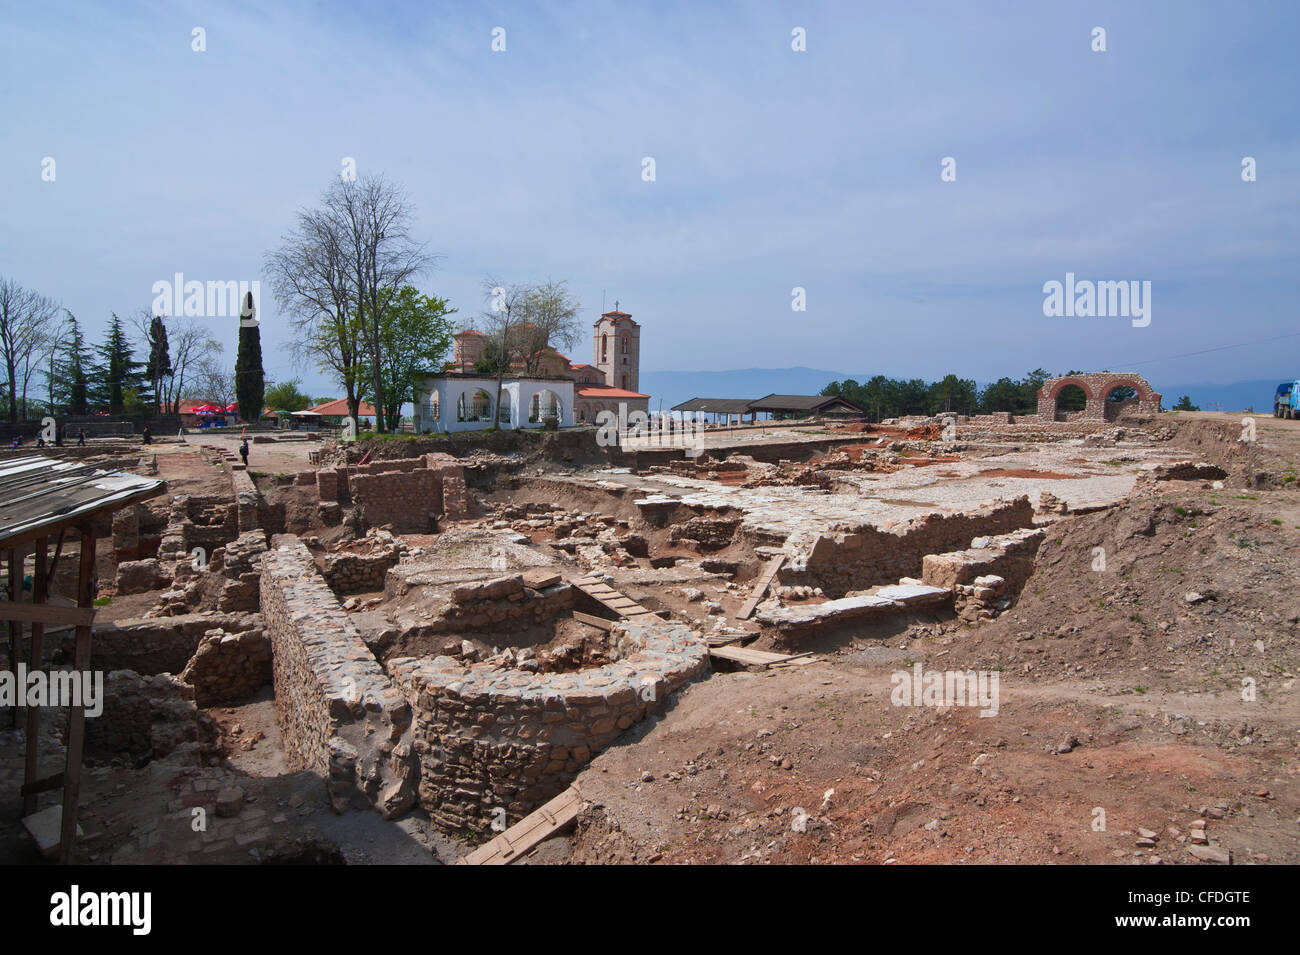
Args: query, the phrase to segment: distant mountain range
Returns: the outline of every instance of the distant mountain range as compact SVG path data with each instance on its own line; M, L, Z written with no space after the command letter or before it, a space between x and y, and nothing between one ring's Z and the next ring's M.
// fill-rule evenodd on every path
M719 398L759 398L770 393L791 394L818 394L829 382L852 378L864 383L872 374L855 374L796 366L785 368L755 368L709 371L642 371L640 378L640 390L651 395L650 411L665 410L694 397ZM1151 383L1162 395L1165 408L1171 408L1182 395L1188 395L1193 403L1204 410L1236 411L1251 408L1256 412L1271 411L1273 394L1280 380L1264 379L1221 384L1167 384L1158 378ZM980 388L988 383L979 381Z

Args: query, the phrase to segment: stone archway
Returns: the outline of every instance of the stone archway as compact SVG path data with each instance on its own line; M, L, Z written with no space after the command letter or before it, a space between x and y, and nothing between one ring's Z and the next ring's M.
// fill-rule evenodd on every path
M1038 392L1038 416L1046 421L1057 421L1057 399L1062 389L1069 385L1076 385L1082 389L1087 398L1082 420L1092 422L1102 422L1113 419L1122 413L1132 411L1146 415L1157 414L1161 409L1161 395L1155 392L1143 377L1130 373L1098 373L1051 378L1045 381ZM1107 398L1117 387L1130 386L1136 393L1136 398L1119 403L1111 402L1118 407L1107 408Z

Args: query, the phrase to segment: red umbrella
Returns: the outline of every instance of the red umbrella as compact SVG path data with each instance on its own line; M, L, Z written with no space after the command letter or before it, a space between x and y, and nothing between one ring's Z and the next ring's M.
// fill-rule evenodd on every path
M237 403L232 403L224 407L224 413L235 413L238 411L238 407Z

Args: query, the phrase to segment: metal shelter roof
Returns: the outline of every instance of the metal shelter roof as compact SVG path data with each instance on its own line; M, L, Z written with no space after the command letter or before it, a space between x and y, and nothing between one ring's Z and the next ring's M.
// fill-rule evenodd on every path
M7 548L33 539L61 526L78 523L162 493L165 486L163 481L118 471L107 471L75 462L36 456L0 460L0 548Z

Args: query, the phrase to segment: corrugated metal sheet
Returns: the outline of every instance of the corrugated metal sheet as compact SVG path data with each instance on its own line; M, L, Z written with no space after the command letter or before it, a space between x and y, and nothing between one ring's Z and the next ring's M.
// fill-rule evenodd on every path
M163 481L118 471L105 471L82 464L39 456L0 460L0 547L24 537L30 537L38 530L73 523L102 511L111 511L162 493L165 486Z

